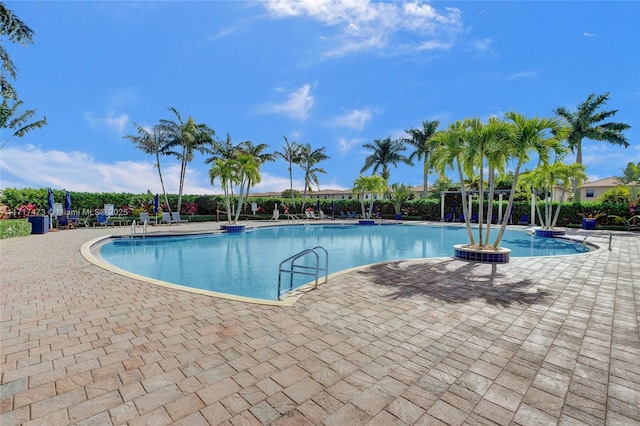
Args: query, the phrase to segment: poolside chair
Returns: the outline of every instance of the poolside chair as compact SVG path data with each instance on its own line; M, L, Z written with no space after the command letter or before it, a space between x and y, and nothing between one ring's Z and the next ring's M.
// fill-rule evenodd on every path
M99 213L96 217L97 217L97 221L94 225L94 227L97 225L106 227L107 226L115 226L114 222L108 220L108 216L107 215L103 213Z
M475 213L472 215L471 222L473 223L477 223L478 221L478 215L479 214Z
M145 223L149 224L150 222L149 212L140 212L139 214L139 218L140 224L145 224Z
M276 221L279 220L279 211L278 209L274 209L273 212L273 214L270 220Z
M162 212L162 218L160 222L160 224L166 223L168 225L175 223L171 217L171 213L169 212Z
M342 219L346 219L348 218L344 211L341 210L340 213L340 215Z
M347 215L349 219L357 219L357 213L349 211L347 211Z
M77 229L78 228L80 223L78 215L68 215L68 219L70 228L75 229Z
M456 222L464 222L465 220L464 214L462 213L457 217Z
M70 225L69 220L67 216L61 215L62 216L57 216L57 229L70 229Z
M518 225L528 225L529 221L528 220L528 216L529 215L525 214L523 215L522 215L518 222Z
M309 215L311 219L315 220L319 220L320 218L316 216L315 215L314 211L309 211Z
M440 220L443 222L453 221L452 220L452 214L453 213L449 212L447 213L446 213L445 217Z
M187 224L189 220L185 219L181 219L180 212L171 212L171 215L173 223L177 223L178 224L183 223Z
M321 209L319 212L319 217L320 215L319 219L327 219L327 218L323 211Z

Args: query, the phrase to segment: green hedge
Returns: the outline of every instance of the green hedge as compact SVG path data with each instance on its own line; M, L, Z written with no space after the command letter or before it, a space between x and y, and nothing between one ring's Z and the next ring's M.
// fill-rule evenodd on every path
M26 236L31 234L32 227L31 223L24 219L17 219L13 220L0 220L0 239L12 238L13 237Z

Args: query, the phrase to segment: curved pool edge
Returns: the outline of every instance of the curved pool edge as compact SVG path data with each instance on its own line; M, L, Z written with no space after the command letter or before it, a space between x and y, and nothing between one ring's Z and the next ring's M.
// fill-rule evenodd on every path
M113 273L143 282L167 288L229 300L248 303L286 307L291 306L306 292L310 290L309 283L303 285L291 292L287 297L282 300L272 300L253 298L208 290L199 289L191 287L159 280L134 273L117 267L103 260L99 254L96 255L94 251L109 240L122 238L121 236L107 235L89 240L80 247L81 255L88 261L94 265Z
M253 298L191 287L172 283L140 275L117 267L102 259L99 253L95 256L94 251L109 240L123 238L123 236L110 234L89 240L81 246L81 254L89 262L103 269L135 280L176 290L240 302L274 306L290 307L304 294L316 288L314 280L303 284L287 294L287 297L282 300L273 300ZM327 280L339 276L381 264L399 261L396 259L357 266L334 272L327 275ZM551 256L553 257L576 256L591 254L605 249L594 242L587 242L586 245L593 248L585 252ZM181 234L172 233L163 235L157 234L152 238L167 236L216 234L222 232L210 231L189 231ZM303 224L271 224L246 228L252 230L264 227L318 225L327 225L320 223L305 223ZM401 259L400 261L413 261L432 259L443 259L460 260L452 256ZM583 244L580 240L569 235L554 238L567 240L576 244ZM537 256L519 256L515 259L523 259ZM431 225L427 223L417 222L413 225L425 224ZM358 226L347 222L346 226ZM526 228L521 230L526 232Z

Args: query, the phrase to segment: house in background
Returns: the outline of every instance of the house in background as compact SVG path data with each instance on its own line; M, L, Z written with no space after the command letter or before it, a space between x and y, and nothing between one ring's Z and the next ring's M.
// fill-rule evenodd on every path
M615 177L610 177L586 183L581 187L579 189L580 193L581 201L588 202L596 201L607 191L611 189L619 186L624 184L620 180Z

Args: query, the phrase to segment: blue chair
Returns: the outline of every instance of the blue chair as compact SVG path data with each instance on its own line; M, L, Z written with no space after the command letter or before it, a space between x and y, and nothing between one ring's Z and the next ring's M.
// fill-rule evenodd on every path
M452 221L452 217L453 217L451 212L447 212L449 213L446 213L445 217L440 220L444 222Z
M103 213L99 213L96 217L97 217L97 221L96 224L100 226L114 226L114 222L108 220L108 216L107 215Z
M344 211L340 211L341 218L346 219L348 218Z
M477 223L478 221L478 215L479 214L475 213L472 215L471 222L473 223Z
M529 215L525 214L523 215L522 215L518 222L518 225L528 225L528 216Z

